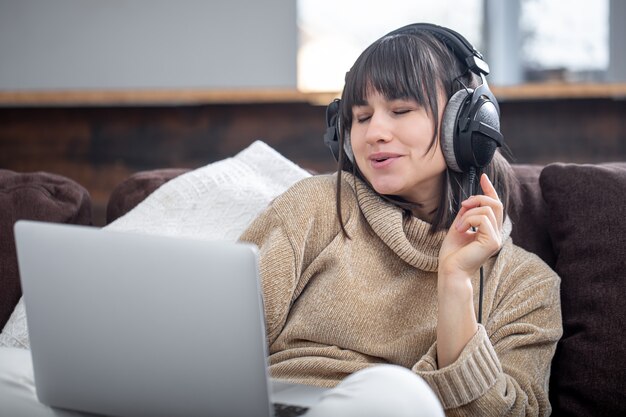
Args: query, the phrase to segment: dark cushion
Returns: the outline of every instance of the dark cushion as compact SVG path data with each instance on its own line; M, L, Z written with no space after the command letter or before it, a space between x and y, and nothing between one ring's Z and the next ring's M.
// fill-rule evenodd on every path
M17 220L24 219L87 225L92 225L90 196L86 189L77 183L65 177L42 172L30 173L18 173L7 170L0 170L0 330L4 327L21 295L21 289L18 272L13 229L14 224Z
M515 244L541 257L553 269L555 265L555 257L548 232L548 216L546 204L542 195L539 179L543 166L537 165L512 165L518 183L512 185L510 206L508 212L513 225L511 236Z
M548 227L556 255L556 270L561 278L561 293L564 335L558 345L552 368L551 387L551 399L556 415L579 416L609 416L626 415L626 343L624 337L626 326L626 223L626 163L588 165L560 164L546 165L540 177L543 196L549 209L550 221Z
M115 187L109 198L107 208L106 223L110 223L125 214L133 208L159 187L170 180L190 170L191 169L180 168L178 169L159 169L139 172L131 176Z

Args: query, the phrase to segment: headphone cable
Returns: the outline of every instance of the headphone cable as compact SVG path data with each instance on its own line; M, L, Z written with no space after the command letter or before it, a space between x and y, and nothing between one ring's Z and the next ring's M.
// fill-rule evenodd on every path
M482 325L483 294L483 290L484 274L483 267L481 264L480 269L479 287L478 314L477 322ZM476 170L474 166L470 166L469 173L469 194L470 196L474 195L474 186L476 179ZM472 229L474 231L476 230L473 226Z

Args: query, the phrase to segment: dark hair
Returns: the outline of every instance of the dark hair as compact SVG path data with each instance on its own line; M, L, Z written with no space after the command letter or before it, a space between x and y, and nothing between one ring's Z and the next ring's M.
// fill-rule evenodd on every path
M340 134L337 190L336 194L337 214L343 232L347 236L341 212L341 171L349 172L372 187L356 166L346 157L344 149L344 139L352 127L352 106L365 104L369 92L378 92L387 99L412 99L425 108L434 125L434 134L427 152L436 149L439 129L439 93L443 92L447 100L460 89L477 87L479 78L461 64L452 51L442 42L426 31L389 35L379 39L363 51L347 74L341 101L340 115L342 128ZM461 201L468 197L462 195L468 180L467 175L447 169L440 200L431 225L431 232L449 228L459 209ZM489 176L503 204L505 212L508 205L509 191L509 184L513 179L510 166L498 150L493 159L477 176L483 171ZM411 209L420 205L398 197L382 196L405 210L405 214L410 215Z

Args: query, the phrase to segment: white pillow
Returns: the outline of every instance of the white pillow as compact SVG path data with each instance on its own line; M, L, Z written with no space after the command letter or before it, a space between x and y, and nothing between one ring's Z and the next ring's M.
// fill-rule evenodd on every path
M106 227L115 230L133 231L152 234L180 236L207 239L217 239L236 240L257 215L267 206L269 202L297 181L311 175L287 159L263 142L257 141L232 158L221 160L177 177L166 183L128 213Z
M25 311L23 300L22 296L18 302L5 326L0 334L0 347L2 346L29 349L29 342Z
M261 141L256 141L233 157L218 161L175 178L164 184L129 212L104 228L114 230L212 240L236 240L258 214L276 197L297 181L311 175ZM29 344L25 313L22 299L20 299L13 313L0 334L0 346L29 348Z

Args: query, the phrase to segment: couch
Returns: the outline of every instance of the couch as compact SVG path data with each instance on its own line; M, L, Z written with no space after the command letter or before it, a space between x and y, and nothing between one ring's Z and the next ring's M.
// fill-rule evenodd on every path
M509 214L514 225L512 236L515 243L538 255L560 275L564 334L558 345L551 371L550 394L554 416L613 416L626 415L626 342L622 335L626 328L626 307L623 301L626 291L626 162L602 164L575 164L555 163L544 165L513 165L518 182L512 191L512 204ZM79 184L67 178L49 173L17 173L0 169L0 329L4 326L20 296L19 280L13 243L12 224L22 218L89 225L91 212L89 193ZM110 196L107 208L107 223L111 223L128 212L165 183L185 173L188 169L157 169L134 174L117 186Z

